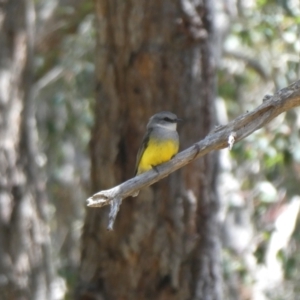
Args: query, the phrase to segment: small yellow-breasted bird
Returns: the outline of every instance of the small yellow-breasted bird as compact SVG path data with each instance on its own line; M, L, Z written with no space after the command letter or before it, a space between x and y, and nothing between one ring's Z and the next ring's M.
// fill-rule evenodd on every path
M176 130L178 121L182 121L173 113L167 111L163 111L156 114L151 117L147 125L147 131L144 137L141 145L138 152L137 156L135 172L135 176L154 168L158 165L168 161L175 155L178 153L179 145L179 138L178 134Z

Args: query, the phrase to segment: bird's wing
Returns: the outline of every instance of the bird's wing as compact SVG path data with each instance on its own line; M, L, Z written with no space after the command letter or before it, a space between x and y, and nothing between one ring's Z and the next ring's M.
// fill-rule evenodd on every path
M144 137L143 138L142 143L137 154L135 169L134 176L136 176L137 175L138 167L145 150L146 149L148 145L149 139L152 129L153 128L149 129L148 129Z

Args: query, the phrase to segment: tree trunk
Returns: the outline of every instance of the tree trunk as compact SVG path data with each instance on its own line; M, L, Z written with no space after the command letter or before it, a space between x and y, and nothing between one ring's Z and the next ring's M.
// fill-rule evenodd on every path
M179 131L182 150L205 136L215 124L214 100L215 96L215 71L212 42L214 33L212 9L208 0L202 2L147 0L124 1L96 0L97 40L95 125L92 133L91 150L92 169L91 176L94 192L109 188L133 176L135 157L149 118L154 113L164 110L172 111L185 120ZM107 232L108 209L88 209L83 233L80 278L76 295L78 299L221 299L221 279L219 242L217 236L218 225L216 218L218 203L216 192L217 158L215 154L211 154L149 188L141 191L138 197L124 200L117 218L113 232Z
M50 285L52 278L50 259L49 231L46 222L46 201L44 180L38 165L40 158L37 148L37 139L33 99L31 93L34 27L34 9L32 0L5 0L1 2L0 13L0 103L0 217L0 291L1 299L7 299L11 300L18 299L50 299Z

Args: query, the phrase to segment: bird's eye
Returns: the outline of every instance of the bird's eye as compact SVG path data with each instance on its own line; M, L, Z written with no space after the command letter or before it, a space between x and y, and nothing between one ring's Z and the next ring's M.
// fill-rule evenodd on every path
M165 116L164 121L169 122L173 122L170 118L166 117Z

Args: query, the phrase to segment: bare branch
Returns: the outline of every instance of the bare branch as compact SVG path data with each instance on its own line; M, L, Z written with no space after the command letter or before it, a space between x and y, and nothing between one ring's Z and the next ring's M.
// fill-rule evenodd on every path
M87 200L87 205L91 207L101 207L109 204L113 201L119 203L127 197L132 195L143 188L151 185L198 158L214 150L218 150L228 147L228 142L235 143L243 139L255 131L267 124L277 116L282 113L300 105L300 80L278 91L272 96L268 96L261 105L254 110L238 117L225 126L218 126L202 140L196 143L192 146L176 155L172 160L158 167L158 172L151 170L127 181L111 189L98 192ZM112 215L115 217L114 212Z

